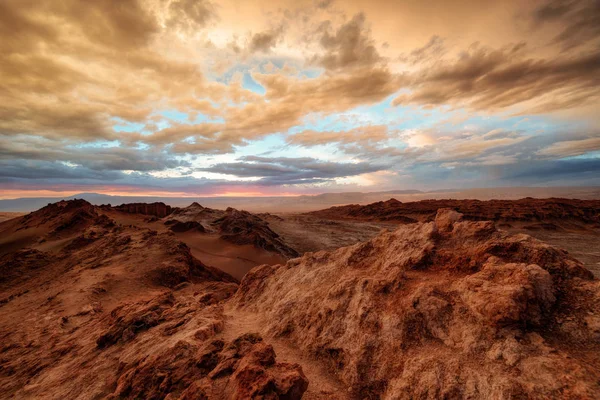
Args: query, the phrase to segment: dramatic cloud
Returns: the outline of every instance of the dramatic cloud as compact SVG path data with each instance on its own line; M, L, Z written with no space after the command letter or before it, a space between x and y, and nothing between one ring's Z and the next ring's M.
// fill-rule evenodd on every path
M534 19L537 24L552 23L559 25L560 33L554 37L554 41L561 44L564 49L568 49L585 45L592 41L594 45L599 45L600 27L600 2L597 0L549 0L535 10Z
M600 51L574 56L562 56L551 60L541 59L523 59L520 45L508 49L492 51L484 49L476 49L463 55L453 63L436 65L426 72L419 72L410 86L411 93L402 95L393 100L396 105L412 103L433 106L448 104L466 105L476 109L491 110L508 107L537 98L542 102L531 110L535 112L547 112L557 108L574 106L588 100L597 99L600 95ZM561 97L549 99L543 97L552 94Z
M361 13L356 15L348 22L342 25L338 30L333 33L330 32L330 28L328 23L323 24L321 28L323 33L320 39L320 43L325 51L323 55L315 57L315 62L330 70L336 70L357 67L373 66L382 60L376 49L374 42L370 37L370 33L365 26L366 18L364 14Z
M171 0L168 7L168 16L166 21L168 26L183 30L184 32L193 33L206 25L208 21L216 16L215 6L210 2L206 0Z
M288 137L288 143L296 145L309 147L334 143L344 144L369 143L373 144L390 139L387 126L381 125L358 128L348 131L319 131L309 130L298 133Z
M585 139L575 140L570 140L554 143L548 147L539 151L538 154L546 156L566 157L577 156L592 152L600 152L600 135L596 135L598 136Z
M115 187L176 193L210 193L287 190L312 193L333 189L362 190L406 186L425 187L531 183L537 175L541 181L558 184L579 174L590 181L599 155L600 91L600 8L597 0L559 0L483 2L473 1L394 2L382 0L323 1L305 0L264 1L156 0L3 0L0 5L0 178L12 191L58 187Z
M387 166L373 165L364 162L354 163L323 162L316 159L307 157L301 158L293 158L279 157L273 158L253 156L241 157L239 162L217 164L210 167L201 169L204 171L242 177L260 177L259 184L276 185L310 184L327 182L335 178L349 177L384 170Z
M275 46L280 38L282 34L282 30L280 29L278 30L271 30L254 34L251 39L249 46L249 51L254 52L261 51L266 53L270 52L271 48Z

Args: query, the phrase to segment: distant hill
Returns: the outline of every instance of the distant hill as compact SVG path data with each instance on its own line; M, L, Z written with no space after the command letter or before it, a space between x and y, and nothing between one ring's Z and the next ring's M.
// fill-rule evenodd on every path
M177 207L185 207L196 201L206 207L221 209L231 207L256 212L308 212L330 207L351 204L367 204L379 201L384 201L393 197L401 201L415 201L427 199L477 199L481 200L498 199L518 199L526 197L543 198L555 197L585 199L600 199L600 187L504 187L500 188L448 189L427 191L411 190L396 190L373 192L355 192L325 193L317 195L253 197L168 197L146 196L116 196L94 193L82 193L67 197L37 197L0 200L0 211L9 212L27 212L36 210L48 204L62 200L83 199L95 205L107 204L116 205L127 203L149 203L160 202Z

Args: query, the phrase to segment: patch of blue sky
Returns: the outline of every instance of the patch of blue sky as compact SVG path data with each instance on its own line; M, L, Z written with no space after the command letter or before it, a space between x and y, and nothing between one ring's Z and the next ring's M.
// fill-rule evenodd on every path
M577 122L567 121L559 121L553 118L541 115L518 116L514 115L504 115L500 114L494 115L474 114L453 127L456 129L489 131L497 129L501 129L507 131L519 131L528 134L533 134L554 133L566 130L577 129L584 126Z
M96 140L98 141L66 145L65 148L68 149L96 149L111 148L115 148L120 147L120 140L114 140L110 141L106 140Z
M112 127L115 132L137 132L141 131L145 127L145 123L140 123L127 121L117 117L111 119L116 122Z
M191 124L212 123L223 124L225 123L225 119L221 116L211 117L201 113L197 113L195 117L191 122Z
M313 79L323 75L324 68L314 67L305 68L302 61L288 57L262 57L247 60L245 63L236 64L220 75L212 78L214 81L225 84L230 84L235 75L243 75L243 81L248 79L246 75L250 75L255 72L263 74L272 74L281 73L284 67L290 67L291 69L284 70L290 74L300 79ZM247 89L254 90L254 85L249 80ZM293 71L296 71L294 75Z
M172 110L162 110L154 113L154 115L160 115L171 120L181 123L187 122L189 118L189 114L178 110L170 109Z
M139 150L148 150L152 147L148 144L139 142L133 147Z
M242 87L253 92L258 94L263 95L266 93L266 89L252 78L251 74L248 72L244 72L242 80Z
M298 74L298 78L303 79L313 79L317 78L323 74L324 70L323 68L307 68L309 69L304 69L300 70Z
M251 155L269 157L274 155L279 156L286 146L285 135L279 134L273 134L261 138L257 140L248 142L246 145L240 146L235 146L235 153L236 157L239 157Z
M562 160L585 160L596 159L600 159L600 151L591 151L584 154L574 156L564 157L560 159Z
M263 137L257 140L251 141L242 146L235 146L235 150L232 156L236 159L246 156L257 156L269 158L281 157L292 158L306 157L329 161L347 161L351 158L338 149L338 145L334 143L323 145L307 147L291 145L286 142L286 135L279 133Z
M288 133L295 134L305 130L312 130L320 132L349 130L371 125L385 125L391 130L433 130L447 132L479 131L483 133L498 129L509 131L519 131L532 134L549 133L585 127L582 123L569 121L561 121L542 115L511 115L507 113L492 114L475 112L463 109L452 109L448 107L440 107L428 109L416 106L393 106L392 102L397 93L375 104L360 106L341 113L335 113L327 115L317 114L312 114L305 117L301 124L290 129Z

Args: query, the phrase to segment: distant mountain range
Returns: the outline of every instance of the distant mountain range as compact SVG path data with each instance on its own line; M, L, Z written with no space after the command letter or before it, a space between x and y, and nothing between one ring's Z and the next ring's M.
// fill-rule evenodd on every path
M503 187L501 188L467 189L443 189L431 191L407 190L395 190L375 192L357 192L325 193L317 195L304 195L292 197L159 197L149 196L115 196L96 193L82 193L66 197L36 197L0 200L0 211L26 212L36 210L48 204L62 200L83 199L95 205L107 204L116 205L141 202L147 203L156 202L162 202L177 207L183 207L195 202L211 208L223 208L231 207L256 212L299 212L312 211L337 205L356 204L365 204L395 198L403 202L427 199L515 199L527 197L541 198L556 197L588 199L600 199L600 187Z

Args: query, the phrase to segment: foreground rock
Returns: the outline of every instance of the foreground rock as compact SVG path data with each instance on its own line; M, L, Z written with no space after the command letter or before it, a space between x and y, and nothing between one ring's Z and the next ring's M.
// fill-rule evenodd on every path
M461 215L451 210L441 210L432 222L406 225L393 232L385 232L370 241L330 252L309 253L284 265L257 267L244 278L234 300L239 309L263 314L270 334L289 339L311 356L321 360L347 384L356 398L596 398L600 392L600 285L582 265L565 253L525 235L512 236L496 230L492 222L461 221Z
M124 367L118 380L116 390L109 398L118 399L178 398L183 399L246 399L254 398L277 399L300 399L308 386L308 382L298 364L277 363L272 346L266 344L260 336L255 334L245 334L231 342L227 343L222 340L212 340L201 346L184 341L178 342L175 346L160 354L155 355L138 364Z

